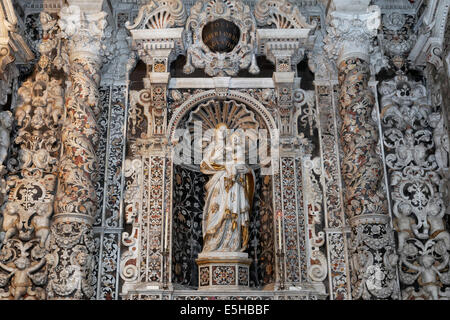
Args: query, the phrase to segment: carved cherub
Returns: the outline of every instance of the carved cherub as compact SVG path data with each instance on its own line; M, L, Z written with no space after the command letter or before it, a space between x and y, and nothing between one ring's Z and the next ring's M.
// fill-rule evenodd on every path
M58 124L59 121L62 116L64 103L63 96L63 92L60 81L53 79L48 83L47 92L48 90L47 107L47 114L51 116L53 120L54 124Z
M19 219L20 205L14 202L8 202L5 207L3 214L3 230L6 232L2 243L6 243L10 238L14 236L17 232L18 231L17 226Z
M11 283L11 288L10 286L11 293L15 300L19 300L26 294L33 284L31 278L33 273L34 273L44 266L46 260L44 258L38 263L32 266L30 262L29 258L22 256L14 261L16 268L6 266L2 263L0 263L0 267L9 272L8 278L13 277Z
M450 152L449 147L448 135L447 131L444 126L444 117L439 113L432 113L429 117L429 123L432 128L434 128L433 134L433 138L435 145L435 155L436 161L439 167L439 169L443 170L448 169L449 165L448 157Z
M36 236L39 240L39 244L41 248L44 248L50 232L49 228L50 226L50 217L52 214L52 205L49 203L42 203L37 206L36 213L33 217L31 223L34 228Z
M8 151L10 144L10 133L12 125L12 115L10 111L4 111L0 112L0 164L1 166L6 159Z
M22 85L18 90L18 94L21 100L21 102L16 108L15 112L15 116L17 120L18 125L20 126L23 124L23 120L30 117L30 113L32 108L31 105L32 95L31 86L32 88L32 83L31 81L27 81L22 84Z
M429 224L430 228L429 232L430 238L436 241L442 240L445 244L447 250L450 250L450 234L446 229L445 222L443 218L445 211L444 207L439 206L437 203L432 206L428 206L428 211L427 220Z
M412 212L412 208L409 204L403 203L395 203L393 210L396 217L394 220L394 227L398 234L398 242L399 240L398 248L398 252L402 252L405 243L408 238L415 238L411 227L415 224L415 220L410 216Z
M52 17L52 16L45 12L41 12L40 15L40 21L44 32L48 32L48 31L53 29L55 26L57 22L57 20Z
M413 270L420 272L419 284L423 287L423 290L429 294L433 300L438 300L439 296L440 286L441 285L439 277L441 276L440 271L445 268L448 263L448 255L446 255L442 263L441 262L438 266L434 266L436 259L430 254L427 254L420 256L418 260L421 266L418 266L409 262L405 259L402 259L402 262L408 267Z

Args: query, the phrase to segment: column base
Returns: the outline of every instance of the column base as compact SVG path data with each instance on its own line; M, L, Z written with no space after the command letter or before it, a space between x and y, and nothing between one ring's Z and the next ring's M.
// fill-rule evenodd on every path
M200 253L196 261L198 266L199 276L199 290L245 290L249 288L249 267L252 260L248 258L248 254L240 252L211 252L209 253Z

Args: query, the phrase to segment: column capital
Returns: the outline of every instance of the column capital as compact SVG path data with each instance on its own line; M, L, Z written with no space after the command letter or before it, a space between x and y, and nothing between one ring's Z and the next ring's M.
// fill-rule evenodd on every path
M381 12L379 6L368 6L368 1L358 1L350 6L350 1L346 0L335 0L334 3L336 10L330 12L327 18L328 22L327 35L324 40L325 44L324 48L330 58L336 61L337 64L348 58L360 58L369 62L371 46L371 42L376 35L381 23Z
M94 4L88 5L83 4L87 1L76 0L78 1L69 1L69 3L75 3L80 5L70 5L62 8L59 14L61 19L58 22L62 32L62 37L68 40L69 57L72 60L80 56L90 56L99 62L102 54L102 40L105 34L104 32L107 24L106 17L106 12L93 10L101 7L93 7ZM94 1L92 2L98 5L98 1Z
M69 6L75 6L79 7L82 11L88 14L93 13L97 13L101 11L103 3L104 0L67 0Z

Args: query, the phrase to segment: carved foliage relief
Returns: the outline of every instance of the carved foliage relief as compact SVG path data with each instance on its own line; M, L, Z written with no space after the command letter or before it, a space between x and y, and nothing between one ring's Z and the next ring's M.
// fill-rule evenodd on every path
M56 53L53 49L61 44L55 18L43 12L40 17L44 34L42 42L39 47L41 55L37 65L35 74L23 83L18 92L19 97L14 116L18 128L12 151L13 155L8 162L9 176L6 182L9 192L3 213L3 226L2 248L0 253L1 281L1 298L6 299L45 299L46 295L44 287L47 281L48 271L51 258L47 254L49 249L50 219L53 212L53 205L56 183L57 160L59 156L60 144L59 138L63 112L64 91L62 73L58 70L62 67L61 62L64 58L64 47Z
M97 210L98 202L94 186L99 176L96 150L99 140L99 132L97 121L100 114L99 93L98 88L100 79L101 44L106 23L104 11L86 15L78 6L69 6L61 9L58 23L62 31L62 37L66 40L70 63L67 71L70 82L66 95L65 116L61 137L62 153L59 164L58 175L59 180L55 206L55 214L52 226L52 242L51 246L52 264L50 271L51 278L47 290L52 299L90 299L95 291L94 262L95 244L92 227Z
M91 299L109 300L118 298L117 293L118 260L120 241L120 233L123 223L121 217L120 200L122 196L122 179L121 175L124 152L125 140L123 133L125 122L125 105L126 86L106 86L100 88L100 102L102 111L98 122L100 130L100 139L97 151L99 162L99 177L96 188L98 203L96 218L94 224L94 233L96 242L94 277L97 277L97 293Z
M386 162L389 172L395 228L397 232L400 280L402 284L402 299L449 299L449 265L450 235L445 225L446 204L444 200L445 173L448 168L448 155L449 149L447 131L444 124L444 120L438 105L429 105L427 95L427 91L421 83L409 80L406 76L399 75L393 79L385 82L380 86L382 123L384 131L384 145L387 153Z

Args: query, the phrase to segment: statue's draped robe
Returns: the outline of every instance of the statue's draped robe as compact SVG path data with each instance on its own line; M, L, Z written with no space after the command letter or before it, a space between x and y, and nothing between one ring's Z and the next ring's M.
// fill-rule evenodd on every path
M211 176L206 186L206 190L207 194L203 214L203 237L204 241L203 252L223 251L230 252L238 252L246 250L248 243L249 216L251 208L251 201L253 197L254 187L254 175L252 170L248 166L240 164L236 161L226 162L223 159L223 146L217 146L213 143L207 149L200 166L202 172ZM233 172L236 166L245 167L245 173L242 169L237 172Z

